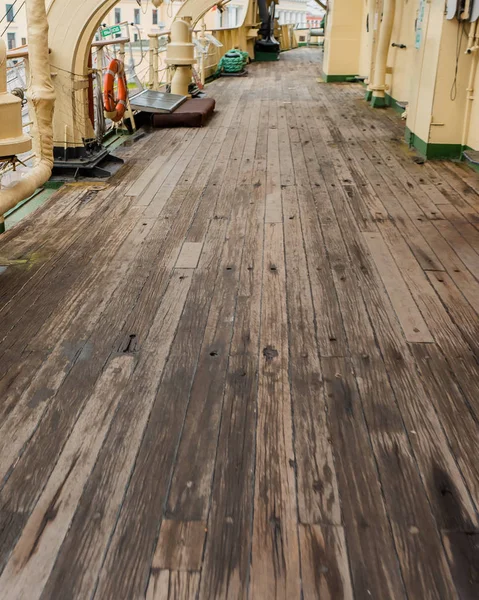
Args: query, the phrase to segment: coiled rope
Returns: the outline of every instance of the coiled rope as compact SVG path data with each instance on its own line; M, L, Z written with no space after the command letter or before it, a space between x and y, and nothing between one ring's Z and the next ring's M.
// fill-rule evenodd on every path
M223 71L226 73L238 73L242 71L246 65L248 61L249 55L248 53L238 49L231 49L221 58L216 71L215 76L219 76Z

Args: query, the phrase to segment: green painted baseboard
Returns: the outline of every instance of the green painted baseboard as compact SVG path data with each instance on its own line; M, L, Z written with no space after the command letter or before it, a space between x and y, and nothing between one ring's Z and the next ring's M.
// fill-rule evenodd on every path
M398 101L391 96L387 94L386 95L386 104L397 112L402 113L405 111L405 108L398 103Z
M462 156L463 147L459 144L441 144L427 143L416 135L406 126L405 134L405 138L409 146L413 147L423 156L429 159L460 159Z
M274 52L268 53L270 52L261 52L255 51L255 60L259 62L262 61L275 61L279 60L279 53Z
M322 79L327 83L348 82L354 81L356 79L357 75L353 74L343 75L329 75L323 72L321 74Z
M372 108L384 108L387 106L385 97L374 96L374 94L372 94L371 101L370 101Z

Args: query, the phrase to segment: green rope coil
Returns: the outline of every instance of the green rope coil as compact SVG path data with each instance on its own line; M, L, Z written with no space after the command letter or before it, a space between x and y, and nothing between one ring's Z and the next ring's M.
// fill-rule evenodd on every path
M242 71L246 65L249 57L249 53L238 49L232 49L225 54L220 60L215 75L219 76L223 71L227 73L237 73Z

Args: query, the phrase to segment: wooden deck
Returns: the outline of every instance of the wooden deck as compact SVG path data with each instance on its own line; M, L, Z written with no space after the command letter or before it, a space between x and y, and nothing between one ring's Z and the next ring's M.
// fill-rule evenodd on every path
M394 112L369 109L360 86L318 83L320 50L303 48L282 55L280 62L252 66L248 78L219 80L208 89L218 102L217 114L206 129L158 131L122 151L127 163L108 185L68 185L49 204L1 238L0 405L0 599L141 599L333 599L467 599L479 597L479 365L479 178L462 166L444 162L421 164L402 142L404 124Z

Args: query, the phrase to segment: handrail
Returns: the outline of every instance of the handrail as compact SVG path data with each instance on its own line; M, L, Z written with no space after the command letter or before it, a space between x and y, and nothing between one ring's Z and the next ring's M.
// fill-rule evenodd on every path
M120 38L111 39L107 40L103 40L93 41L91 44L92 47L99 48L103 48L103 47L117 44L126 43L130 43L132 38L128 37L122 37Z
M7 50L7 60L11 59L22 58L28 57L28 46L26 43L25 45L17 47L13 49L9 50Z

